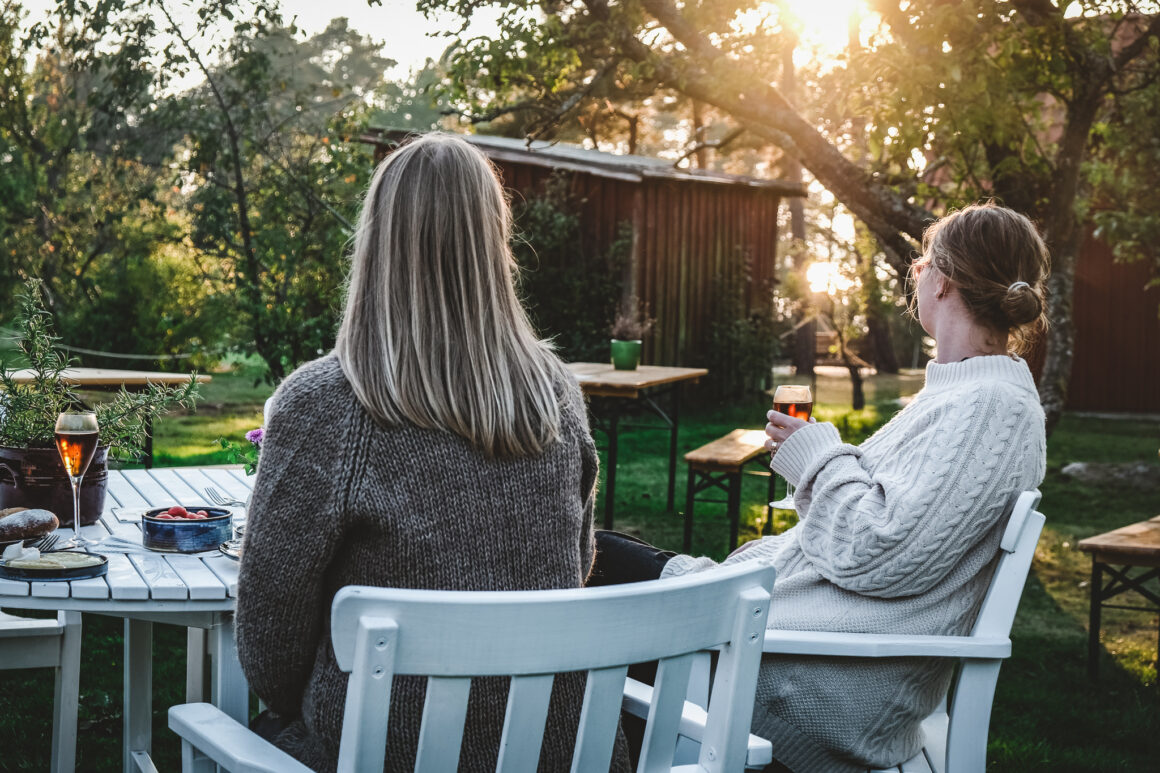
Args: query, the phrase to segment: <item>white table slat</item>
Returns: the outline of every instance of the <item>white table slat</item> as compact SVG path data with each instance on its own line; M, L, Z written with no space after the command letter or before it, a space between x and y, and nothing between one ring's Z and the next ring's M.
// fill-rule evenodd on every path
M165 504L175 504L172 495L159 483L153 477L148 470L138 469L134 470L124 470L120 472L139 494L149 505L158 506Z
M0 579L0 596L29 596L29 583L22 581L17 581L5 579Z
M98 577L89 579L71 581L71 594L74 598L95 599L107 599L110 595L110 588L104 577Z
M181 578L165 560L160 555L132 554L126 554L131 562L137 569L148 586L150 597L154 599L175 600L188 598L188 588Z
M173 503L180 503L184 505L197 505L208 504L206 497L203 492L198 491L188 484L172 469L154 469L150 471L155 481L165 489L172 499Z
M110 553L108 571L105 579L109 585L112 598L119 600L144 600L149 598L149 587L140 574L124 553Z
M70 591L69 582L65 581L37 581L29 583L31 596L49 598L68 598Z
M251 493L254 476L246 476L242 467L236 468L225 468L207 469L203 471L215 487L226 492L231 496L245 501Z
M230 597L237 597L239 562L224 555L204 559L204 563L219 579L227 588Z
M126 477L123 472L109 472L107 490L115 501L117 507L148 507L148 502ZM106 509L110 504L107 500Z
M227 588L218 578L216 574L204 565L202 559L189 555L169 555L165 559L188 588L189 598L196 600L207 599L224 599L227 595Z

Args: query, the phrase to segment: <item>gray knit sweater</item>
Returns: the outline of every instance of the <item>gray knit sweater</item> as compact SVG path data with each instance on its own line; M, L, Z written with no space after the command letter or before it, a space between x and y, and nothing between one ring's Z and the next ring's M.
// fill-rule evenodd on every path
M459 435L409 426L385 427L376 424L357 402L335 356L329 355L297 369L281 386L273 399L251 506L240 573L236 625L239 658L252 689L278 714L302 717L278 737L276 744L308 765L322 771L335 769L347 680L335 663L329 629L329 609L334 592L346 585L463 590L581 588L594 558L593 504L597 459L580 390L574 381L557 386L562 405L561 439L537 458L487 459ZM506 703L506 680L491 678L473 684L461 755L460 770L494 770ZM539 768L548 771L568 769L583 692L583 674L557 678ZM386 770L409 770L413 767L424 689L422 679L396 678L390 716ZM621 743L615 768L628 766Z
M799 487L795 495L801 522L786 533L751 543L724 562L767 561L778 569L767 626L781 629L876 633L960 635L970 631L992 573L1007 509L1021 491L1037 488L1045 473L1044 418L1030 372L1022 359L988 355L950 364L928 364L925 387L906 408L860 447L843 444L834 426L822 422L795 431L773 457L773 468ZM918 659L863 660L765 656L760 673L752 732L773 740L775 757L798 773L841 773L894 766L918 753L922 743L921 721L934 710L949 684L952 666L947 660ZM667 562L663 576L673 576L714 566L709 559L678 556Z

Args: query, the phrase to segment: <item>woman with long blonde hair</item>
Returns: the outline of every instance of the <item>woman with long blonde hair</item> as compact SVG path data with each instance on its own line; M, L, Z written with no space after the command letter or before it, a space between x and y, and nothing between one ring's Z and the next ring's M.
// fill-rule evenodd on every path
M401 146L378 167L369 186L356 236L345 309L334 352L299 368L279 387L272 401L240 568L237 631L239 657L252 688L271 707L258 730L313 769L335 769L346 681L335 662L327 628L332 595L345 584L475 591L582 587L594 561L593 505L597 460L580 389L547 343L537 338L514 291L515 265L509 247L511 217L502 187L487 159L463 139L434 133ZM473 687L459 770L494 770L503 723L507 687L487 680ZM557 679L541 760L541 770L568 769L583 692L583 677ZM399 678L394 689L387 750L387 770L410 770L413 765L424 687L413 679ZM626 759L619 745L616 768Z

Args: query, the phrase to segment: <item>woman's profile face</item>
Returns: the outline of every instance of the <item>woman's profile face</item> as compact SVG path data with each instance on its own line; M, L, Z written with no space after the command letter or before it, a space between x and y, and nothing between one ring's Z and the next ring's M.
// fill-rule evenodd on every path
M924 255L914 265L919 323L930 336L934 335L932 328L932 310L938 288L938 272L933 266L929 257Z

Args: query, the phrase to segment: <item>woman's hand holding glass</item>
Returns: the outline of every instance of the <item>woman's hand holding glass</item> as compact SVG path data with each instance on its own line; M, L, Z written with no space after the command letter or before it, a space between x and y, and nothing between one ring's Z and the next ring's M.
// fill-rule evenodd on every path
M796 431L814 420L811 416L813 405L813 396L808 386L783 385L778 387L774 399L775 408L767 413L766 433L768 437L764 446L773 455L784 441ZM787 479L787 488L785 497L775 502L770 502L770 506L777 509L795 509L792 486Z

